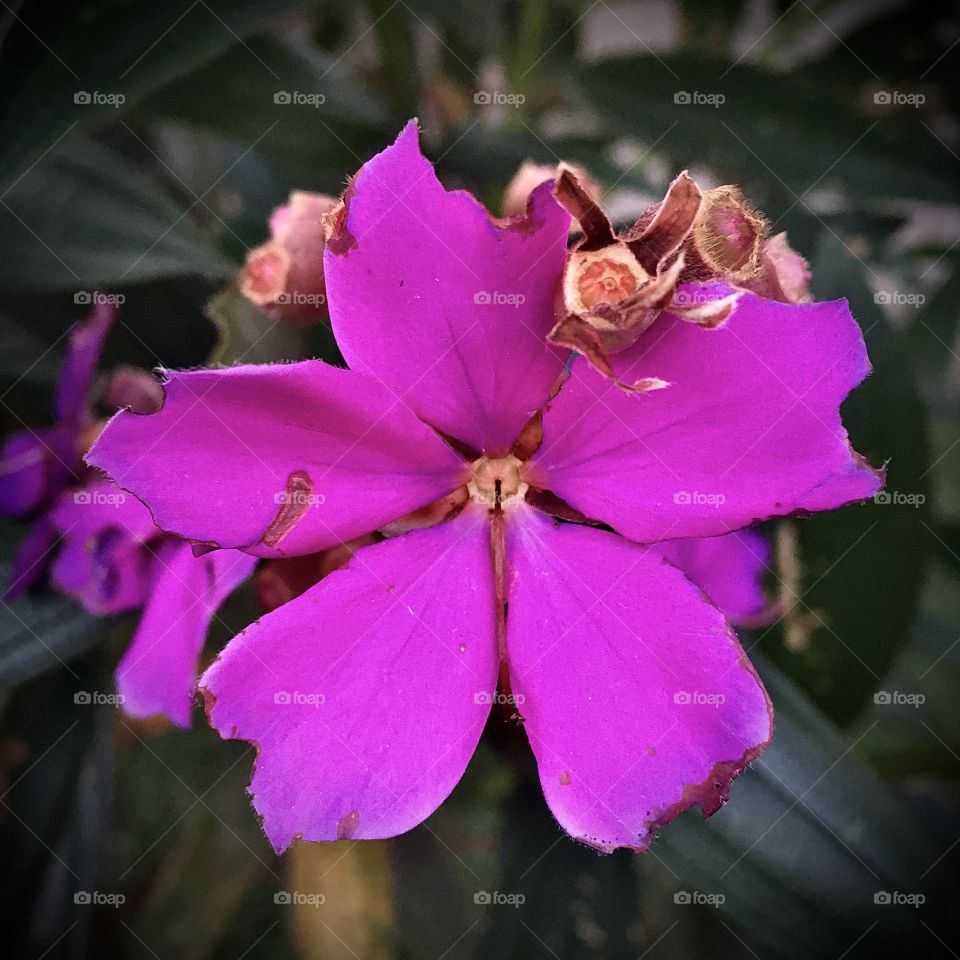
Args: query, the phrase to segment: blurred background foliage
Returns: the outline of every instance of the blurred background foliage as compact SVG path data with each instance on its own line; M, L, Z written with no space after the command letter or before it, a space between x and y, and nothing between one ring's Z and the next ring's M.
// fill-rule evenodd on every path
M600 857L563 836L545 809L521 733L495 719L454 797L420 828L390 843L300 845L280 860L270 852L244 794L253 748L222 742L199 720L190 734L124 718L113 707L75 704L77 690L107 690L131 623L95 620L48 590L0 609L0 841L4 956L191 958L589 958L958 956L956 881L960 771L960 339L960 120L958 4L899 0L486 1L450 0L167 0L11 0L0 4L0 417L5 431L45 422L65 332L82 313L75 293L100 288L125 295L121 321L108 342L106 362L173 367L337 353L325 327L291 335L225 290L248 248L265 239L267 215L294 187L338 194L353 171L416 114L445 183L470 188L495 209L520 162L578 161L595 176L611 214L627 224L685 167L706 183L735 182L813 264L818 297L848 297L868 342L875 373L844 407L854 445L875 463L889 462L890 501L766 525L775 550L768 584L783 616L745 638L779 708L775 746L733 786L732 802L707 823L686 813L644 854ZM257 614L251 595L240 591L209 638L209 656ZM524 894L522 908L474 903L480 890ZM324 94L319 107L275 104L278 90ZM120 907L75 904L78 889L123 895ZM874 902L882 892L925 895L923 908ZM123 104L74 103L80 91L123 95ZM323 905L283 903L282 891L324 895ZM725 896L721 907L684 904L682 893ZM3 525L4 563L23 528Z

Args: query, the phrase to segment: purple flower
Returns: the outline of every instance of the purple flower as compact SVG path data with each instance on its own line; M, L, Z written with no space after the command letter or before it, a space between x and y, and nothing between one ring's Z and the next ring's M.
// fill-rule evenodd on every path
M161 532L143 504L107 480L95 480L64 494L51 513L51 520L64 542L50 572L55 586L80 601L89 612L103 616L144 608L132 639L117 668L116 679L125 714L143 718L160 714L182 727L188 727L196 687L197 663L209 626L223 602L252 572L256 559L238 551L215 551L196 558L189 542Z
M56 423L48 429L16 433L7 439L0 467L0 506L8 516L39 512L17 551L7 598L21 595L49 566L53 584L99 617L143 609L143 614L116 674L126 713L139 718L162 713L179 726L188 726L196 684L197 662L211 620L230 592L250 575L257 560L237 551L220 551L196 559L188 542L162 532L141 502L90 471L81 460L86 441L98 428L88 397L106 334L117 316L114 306L100 306L72 330L55 400ZM108 402L145 413L157 409L163 397L158 382L146 372L121 367L111 379Z
M163 408L152 416L118 413L88 457L149 505L159 526L191 538L274 558L319 552L375 530L405 531L357 551L347 565L240 633L201 679L211 721L224 737L252 741L259 750L250 789L268 837L279 851L292 841L390 837L413 827L434 811L458 782L480 736L492 702L502 698L522 718L551 810L569 834L602 850L647 847L656 828L695 803L708 815L726 799L731 780L769 743L773 718L767 695L723 615L660 552L664 541L726 534L766 517L830 508L874 494L882 478L852 451L839 416L839 404L869 370L862 338L844 302L790 305L744 293L725 324L708 330L665 311L633 346L612 358L619 379L660 378L668 388L630 396L578 358L555 393L570 354L547 342L565 260L569 218L545 185L534 191L525 216L498 222L467 192L445 190L421 152L413 123L394 144L359 170L331 221L324 268L332 325L349 371L316 361L169 374ZM725 296L723 287L691 285L698 297ZM559 523L550 514L606 524Z
M53 504L65 488L84 470L82 436L93 421L88 396L104 341L116 317L116 307L99 300L90 315L71 329L64 362L56 390L54 404L55 421L53 426L34 430L28 428L8 436L0 456L0 516L17 517L45 510ZM57 535L44 512L31 526L14 557L12 573L4 598L11 600L27 591L43 574Z

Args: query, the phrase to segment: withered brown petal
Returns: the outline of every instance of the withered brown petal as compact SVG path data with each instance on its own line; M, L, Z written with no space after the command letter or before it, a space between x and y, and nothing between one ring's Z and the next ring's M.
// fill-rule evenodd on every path
M622 238L645 269L652 274L657 273L659 265L678 251L691 232L701 206L702 191L684 170L672 181L662 202L649 209Z
M554 195L558 201L579 223L584 236L578 245L579 249L588 251L602 248L616 242L616 237L612 224L600 207L593 199L569 168L563 168L554 187Z

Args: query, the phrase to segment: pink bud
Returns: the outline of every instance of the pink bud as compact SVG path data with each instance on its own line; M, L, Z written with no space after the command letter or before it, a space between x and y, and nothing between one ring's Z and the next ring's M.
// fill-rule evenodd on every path
M327 318L326 299L323 272L323 255L325 243L324 219L337 202L329 196L295 190L290 195L288 203L275 209L270 219L271 240L250 251L239 279L241 293L276 319L306 325Z
M743 285L753 292L766 298L788 303L801 303L809 300L810 296L808 287L811 274L807 260L791 248L788 242L786 233L782 232L767 239L762 250L761 265L758 275Z

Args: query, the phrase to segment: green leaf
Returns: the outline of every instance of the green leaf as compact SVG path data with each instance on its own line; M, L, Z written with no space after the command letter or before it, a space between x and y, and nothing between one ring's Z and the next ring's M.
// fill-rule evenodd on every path
M812 266L818 299L846 296L863 330L874 372L843 404L843 415L854 447L877 467L889 460L885 495L874 501L803 519L782 521L775 537L780 552L779 575L787 581L785 617L775 628L765 632L762 641L765 652L837 722L850 723L871 699L907 636L917 605L925 567L934 545L924 526L929 523L931 501L927 420L901 334L890 326L863 280L861 268L835 236L825 233ZM790 571L795 564L800 568L798 582ZM797 590L800 598L794 603L789 595Z
M774 669L762 661L758 664L776 708L776 730L772 747L733 784L729 803L709 821L689 812L664 829L653 849L676 875L684 889L723 894L727 900L719 910L736 920L742 940L760 955L790 958L839 955L876 922L879 926L870 943L905 944L919 930L919 911L876 904L873 897L883 891L925 895L929 912L955 893L939 887L945 877L927 872L942 851L933 844L923 822L857 757L858 740L845 737Z
M764 211L772 217L779 217L803 198L806 191L840 182L855 198L899 196L957 202L958 192L954 159L926 132L917 116L897 117L895 125L887 114L873 115L858 112L848 102L837 100L829 86L798 82L785 75L707 55L678 54L661 57L642 56L607 60L580 68L579 76L584 92L596 111L609 119L611 130L620 136L640 137L672 160L676 168L706 163L734 182L787 191ZM674 97L696 94L725 97L720 105L677 103ZM761 191L751 188L747 192L756 197Z
M187 210L180 209L154 184L112 151L87 140L47 156L10 190L0 205L0 283L13 290L48 288L89 291L100 286L126 285L166 275L207 274L225 276L236 267L192 221Z
M36 597L26 596L12 603L0 605L0 689L12 687L52 668L64 665L89 649L103 636L107 628L103 621L88 614L73 601L59 594L43 593ZM5 584L9 573L5 568L0 575Z
M269 37L258 37L241 48L234 48L176 84L171 84L142 105L140 117L174 119L235 139L241 146L277 163L286 174L302 178L300 186L313 188L324 176L323 187L338 193L347 173L356 169L367 157L397 135L396 123L376 98L369 94L340 60L307 47L295 47ZM251 57L261 64L261 69L251 69Z
M157 4L124 4L106 0L83 0L64 9L68 12L43 25L44 52L35 63L20 71L7 68L6 92L0 117L0 167L12 181L61 139L113 121L154 90L186 74L264 26L280 14L300 6L302 0L182 0ZM123 96L122 105L94 102L94 93ZM269 75L250 53L246 54L249 71L261 70L267 80ZM75 103L75 94L90 94L90 103ZM28 8L23 14L28 24L34 20Z

